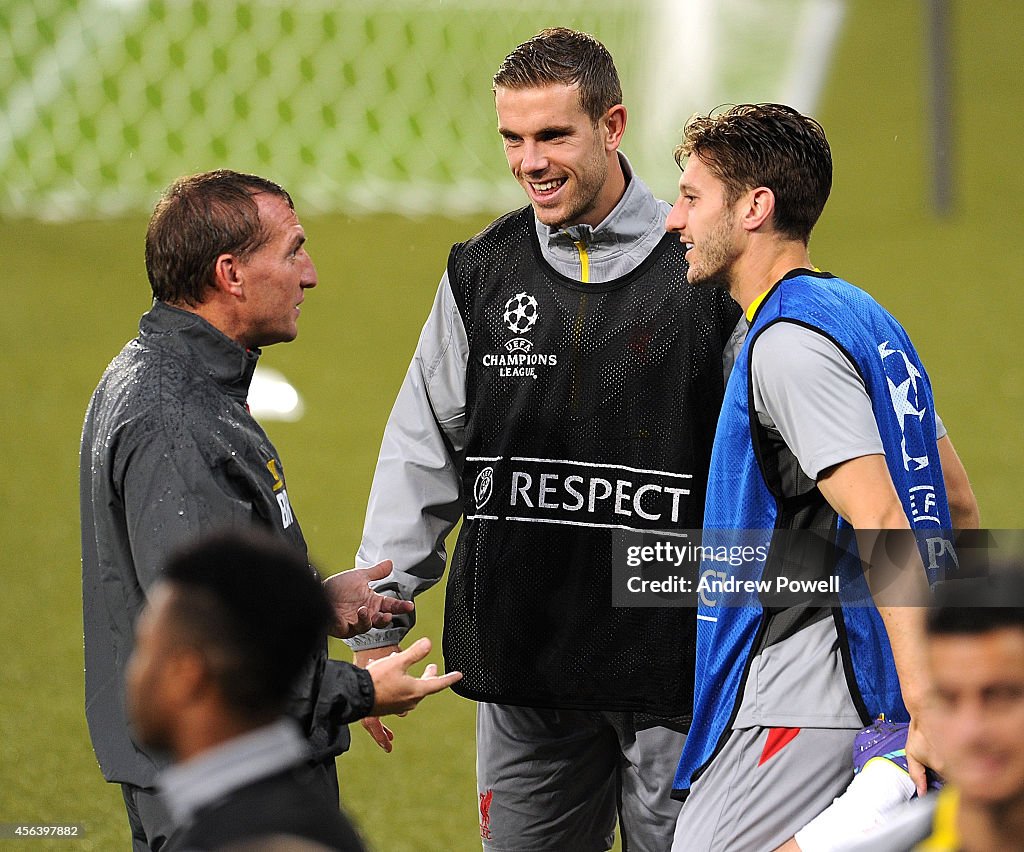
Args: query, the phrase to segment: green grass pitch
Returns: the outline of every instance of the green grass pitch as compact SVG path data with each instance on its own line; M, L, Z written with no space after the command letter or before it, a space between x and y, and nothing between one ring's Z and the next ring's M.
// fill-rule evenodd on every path
M928 205L921 3L853 2L819 114L835 146L836 178L833 198L811 243L814 261L873 292L910 329L935 385L939 409L969 470L988 527L1022 527L1019 491L1024 472L1020 443L1024 377L1016 330L1024 312L1020 197L1024 197L1019 130L1024 123L1016 63L1024 14L1015 0L957 6L955 19L956 203L954 215L939 221ZM0 221L4 306L0 322L5 349L0 368L0 420L4 442L0 503L4 560L0 616L0 821L82 823L87 834L78 843L33 841L16 848L126 849L128 841L119 791L103 783L89 744L83 714L76 450L86 401L105 364L132 334L149 301L142 263L144 219L57 226ZM356 547L380 434L452 242L467 237L487 220L304 217L322 284L309 295L296 343L269 349L264 362L283 371L306 397L307 415L297 424L268 424L287 467L291 495L315 559L326 570L348 567ZM396 751L386 756L355 726L353 750L339 762L343 799L375 848L394 850L478 850L472 704L450 695L428 701L407 718L394 720ZM437 590L420 601L420 632L440 640L441 593ZM674 191L670 185L655 187L664 198Z

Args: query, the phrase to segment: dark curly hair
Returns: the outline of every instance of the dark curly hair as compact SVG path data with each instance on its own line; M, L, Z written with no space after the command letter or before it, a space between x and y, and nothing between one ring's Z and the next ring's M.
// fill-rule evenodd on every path
M775 197L774 227L788 238L801 240L806 244L829 196L832 184L832 155L823 129L817 121L786 105L765 103L736 105L723 112L695 116L686 123L681 144L674 150L676 162L682 167L686 158L695 155L724 183L728 202L735 202L743 192L762 186L771 189Z
M176 591L170 611L178 634L204 654L226 703L244 718L270 718L283 711L291 688L325 639L333 615L317 574L301 553L261 530L227 531L199 539L171 556L161 578Z

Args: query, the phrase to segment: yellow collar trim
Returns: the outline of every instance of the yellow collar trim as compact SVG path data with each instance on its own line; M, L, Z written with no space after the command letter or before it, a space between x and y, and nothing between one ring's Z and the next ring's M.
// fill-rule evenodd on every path
M756 311L767 296L770 290L766 290L756 297L750 304L745 312L745 316L748 323L752 322Z
M937 793L938 798L932 824L932 834L914 848L914 852L954 852L962 847L956 823L960 800L959 791L951 786L947 786Z
M748 307L745 313L745 317L748 323L752 322L758 308L765 299L772 288L770 288L763 292L754 299ZM822 271L816 266L812 266L813 271L818 272Z
M580 279L582 283L589 283L589 258L585 244L581 241L576 241L574 244L578 250L580 262Z

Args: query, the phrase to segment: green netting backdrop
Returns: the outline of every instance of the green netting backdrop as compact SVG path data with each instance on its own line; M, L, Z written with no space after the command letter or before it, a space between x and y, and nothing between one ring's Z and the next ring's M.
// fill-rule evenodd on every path
M606 0L504 3L493 0L249 0L0 0L0 215L55 219L112 215L150 210L160 189L180 174L224 166L271 176L291 190L306 211L373 210L456 213L506 207L520 196L508 178L493 115L490 78L506 52L544 26L567 24L596 34L613 51L623 80L632 121L625 149L644 166L656 157L671 189L671 146L685 115L723 96L722 85L688 89L691 105L672 81L673 74L715 81L742 94L744 81L765 85L764 69L745 69L740 58L723 62L717 49L694 76L682 62L726 40L732 57L743 57L743 39L788 39L799 16L824 0L775 0L769 5L747 1ZM690 39L678 17L678 6L688 6L704 36ZM771 70L781 78L785 62Z

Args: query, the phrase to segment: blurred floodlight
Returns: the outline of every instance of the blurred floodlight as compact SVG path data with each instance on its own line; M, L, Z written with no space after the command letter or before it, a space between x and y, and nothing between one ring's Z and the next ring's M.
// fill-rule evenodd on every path
M788 104L807 114L815 115L847 10L846 0L649 0L646 71L639 74L643 80L637 112L644 128L623 146L641 165L648 184L661 166L670 187L679 176L669 152L679 140L682 127L693 113L706 113L720 106L743 103L775 102Z
M250 387L248 402L252 415L258 420L274 420L292 422L299 420L304 414L304 404L296 389L280 372L271 368L259 366L255 371Z

